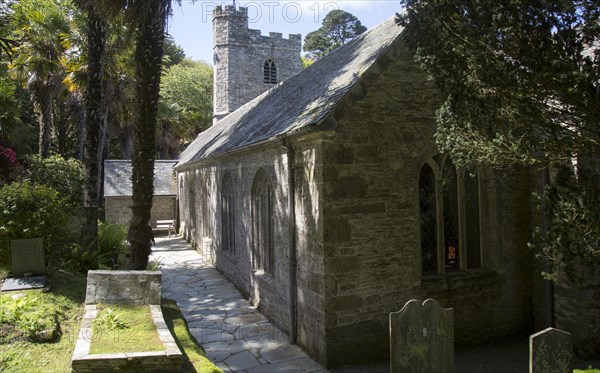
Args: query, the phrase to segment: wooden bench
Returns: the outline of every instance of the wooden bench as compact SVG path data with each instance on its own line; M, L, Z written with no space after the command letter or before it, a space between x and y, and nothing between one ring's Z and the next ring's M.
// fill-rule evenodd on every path
M167 231L168 233L168 237L172 236L171 235L171 231L175 236L175 221L176 220L173 219L169 220L156 220L155 224L153 225L152 226L152 230L156 232L159 231Z

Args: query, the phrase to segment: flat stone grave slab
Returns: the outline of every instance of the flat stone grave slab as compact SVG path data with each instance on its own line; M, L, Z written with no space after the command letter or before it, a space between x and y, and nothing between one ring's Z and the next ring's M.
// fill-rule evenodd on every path
M46 281L46 276L32 276L34 277L12 278L6 278L2 286L1 291L13 291L33 289L44 288Z

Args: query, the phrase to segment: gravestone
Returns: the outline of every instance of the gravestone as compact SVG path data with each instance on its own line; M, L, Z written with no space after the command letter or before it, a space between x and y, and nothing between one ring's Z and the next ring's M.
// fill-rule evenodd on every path
M11 240L11 271L14 277L22 277L27 273L38 276L45 274L45 265L43 241L42 238L33 238L29 239L25 239Z
M573 355L572 338L571 334L561 330L553 328L548 328L530 336L529 343L530 347L529 370L530 373L559 373L572 372L572 363Z
M411 300L398 312L390 313L390 368L392 373L407 372L454 372L454 352L453 309L444 309L434 299L428 299L421 304L416 300Z

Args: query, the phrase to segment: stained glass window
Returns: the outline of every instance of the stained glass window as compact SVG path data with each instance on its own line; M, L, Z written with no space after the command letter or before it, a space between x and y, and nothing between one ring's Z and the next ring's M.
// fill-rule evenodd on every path
M448 158L445 163L443 169L442 183L443 209L444 246L445 264L445 272L458 270L459 264L459 219L458 200L457 177L457 173L452 161Z
M481 254L480 227L479 184L477 174L462 170L458 172L451 159L438 154L422 167L419 177L420 219L422 270L423 275L430 274L450 272L461 270L480 268L482 264ZM441 176L433 171L432 163L440 167ZM443 268L437 268L443 262Z
M437 273L437 235L436 224L437 220L436 205L435 178L434 173L430 165L426 164L421 169L419 180L420 208L421 244L422 266L422 270L423 274Z

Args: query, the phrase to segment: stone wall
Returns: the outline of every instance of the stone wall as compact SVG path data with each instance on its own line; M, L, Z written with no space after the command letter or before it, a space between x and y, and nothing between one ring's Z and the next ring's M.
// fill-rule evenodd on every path
M269 149L266 153L244 154L243 158L231 158L204 165L184 173L184 183L194 196L185 200L182 220L187 228L187 240L195 243L195 248L208 260L214 261L216 265L226 276L282 329L288 331L287 298L287 207L284 202L287 183L283 154L277 148ZM252 268L252 236L251 195L254 177L259 168L263 168L267 173L272 185L277 203L274 209L275 271L273 275L256 273ZM234 189L235 221L234 225L235 243L232 250L227 251L221 250L221 219L220 202L221 182L227 171L233 177ZM209 243L212 247L212 252L205 249Z
M388 313L400 310L409 299L435 298L444 307L454 307L456 343L469 343L512 334L528 327L531 310L531 282L530 253L526 244L529 237L529 184L517 175L504 175L483 169L478 170L480 185L482 269L423 277L421 273L421 253L419 215L419 172L425 161L439 153L434 142L435 119L434 114L439 102L435 90L415 65L409 53L404 50L400 59L392 64L371 86L366 97L349 108L339 121L334 141L324 144L323 182L326 348L326 358L322 361L329 367L358 362L388 360Z
M161 301L161 289L162 273L159 271L119 271L97 270L88 270L85 304L123 304L146 305L160 305Z
M213 14L214 82L214 119L219 120L275 85L264 83L263 67L266 60L270 59L275 62L277 69L277 79L278 83L290 78L300 72L302 67L300 59L301 43L301 36L297 34L290 34L288 39L283 38L280 33L271 33L267 36L262 36L260 30L253 30L248 28L248 9L241 7L237 10L232 5L224 8L219 6L215 10Z
M263 312L281 329L289 333L289 264L288 223L289 213L287 201L288 189L287 155L285 148L276 145L251 153L242 153L235 157L227 157L213 162L178 170L184 196L180 197L182 226L187 240L195 243L195 247L206 259L214 261L218 269L234 283ZM321 172L319 166L320 142L316 140L294 144L296 148L295 178L296 188L297 267L298 309L298 343L314 356L324 354L324 323L322 237L322 213L319 201ZM251 198L254 178L260 167L267 172L273 190L275 203L273 212L275 259L275 272L271 275L254 271L252 267L252 231ZM232 249L224 251L221 245L222 233L220 203L221 183L226 172L234 179L235 243ZM208 254L203 245L209 242L212 248Z
M105 221L109 223L117 223L128 226L132 216L131 205L132 202L131 197L105 197ZM175 219L176 215L176 196L154 196L153 201L153 206L151 212L151 221L162 220L168 220Z
M389 355L388 314L399 310L410 299L436 298L443 307L454 307L456 343L474 343L529 330L532 306L531 254L526 244L530 237L529 178L527 172L502 173L482 168L478 169L482 262L482 268L424 277L421 273L418 176L423 163L438 153L433 136L435 128L434 114L439 104L436 91L412 60L412 56L403 50L402 57L371 83L367 96L346 110L335 131L318 133L293 142L296 153L295 160L298 316L298 343L320 362L330 367L359 362L387 360ZM281 330L289 331L288 298L288 182L286 149L278 143L178 168L182 191L180 213L184 236L242 290ZM275 272L272 276L253 272L252 267L251 193L254 176L260 167L266 170L274 188ZM220 185L226 171L235 179L235 249L228 251L221 249Z

